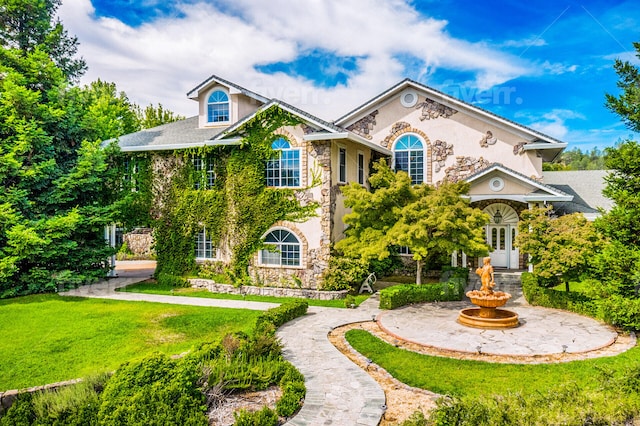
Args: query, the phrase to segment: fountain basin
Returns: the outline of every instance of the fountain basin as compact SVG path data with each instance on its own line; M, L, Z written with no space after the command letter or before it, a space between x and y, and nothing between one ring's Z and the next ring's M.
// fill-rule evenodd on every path
M468 308L461 311L458 317L458 322L463 325L470 327L488 329L498 329L513 328L518 326L519 322L517 313L508 310L484 307L478 308Z

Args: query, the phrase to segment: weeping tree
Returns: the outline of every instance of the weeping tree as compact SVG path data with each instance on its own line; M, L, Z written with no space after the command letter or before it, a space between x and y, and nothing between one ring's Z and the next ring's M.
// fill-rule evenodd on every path
M489 222L489 217L478 209L471 207L467 198L463 197L469 190L469 184L446 182L436 187L425 184L413 185L407 173L401 171L396 173L382 160L374 165L374 172L369 179L371 191L355 183L343 188L346 206L351 208L351 213L345 215L344 220L348 227L345 231L346 238L336 243L336 248L344 253L351 253L366 260L376 259L383 260L391 255L393 247L404 246L409 247L417 266L416 283L421 284L422 270L424 263L439 256L459 250L473 256L482 256L488 253L483 227Z

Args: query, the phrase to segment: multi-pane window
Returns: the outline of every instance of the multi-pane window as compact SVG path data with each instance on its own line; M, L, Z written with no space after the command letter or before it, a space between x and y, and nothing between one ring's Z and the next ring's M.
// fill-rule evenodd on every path
M358 181L359 184L364 185L364 181L365 181L364 177L365 173L364 168L364 154L362 153L358 153L357 161L358 171L357 175Z
M209 157L196 157L192 158L194 170L194 189L211 188L214 186L216 178L215 165L214 159Z
M209 123L226 122L230 121L229 112L229 97L224 91L218 90L213 92L212 92L208 99L207 106L207 119Z
M424 147L422 142L416 135L403 135L396 143L394 148L395 164L396 171L402 170L408 173L412 180L412 184L419 184L424 182Z
M138 183L137 175L139 170L137 162L135 158L126 159L124 163L124 178L125 184L130 188L132 192L136 192L139 190Z
M346 148L342 147L339 147L339 171L338 182L342 183L346 183L347 179L346 174L347 176L346 163L347 157Z
M410 247L404 246L399 246L398 249L398 254L401 255L411 255L413 254L409 248Z
M260 257L260 263L266 265L293 266L300 266L300 242L294 234L284 229L277 229L267 234L263 242L270 248L261 250Z
M276 151L274 157L266 163L266 176L267 186L280 187L300 187L300 150L291 148L289 142L283 138L278 138L272 144L272 148Z
M207 233L206 228L202 228L204 229L196 234L195 249L195 255L196 259L215 259L217 254L216 250L213 246L211 239Z

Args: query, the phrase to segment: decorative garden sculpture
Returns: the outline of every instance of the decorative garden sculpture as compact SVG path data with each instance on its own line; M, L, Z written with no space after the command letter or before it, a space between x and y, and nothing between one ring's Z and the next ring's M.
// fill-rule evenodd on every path
M512 296L508 293L500 291L494 291L495 284L494 275L494 270L490 262L490 257L483 258L483 266L477 269L476 272L480 277L481 281L481 286L480 290L474 290L466 293L473 304L479 306L479 308L470 308L462 310L458 318L458 322L466 326L481 328L498 329L515 327L519 325L517 314L511 311L496 308L504 305Z

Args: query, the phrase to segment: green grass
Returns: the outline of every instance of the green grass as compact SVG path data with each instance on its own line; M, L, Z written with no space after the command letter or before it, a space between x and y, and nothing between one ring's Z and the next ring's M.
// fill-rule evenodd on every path
M158 351L168 354L176 354L189 350L199 342L216 340L230 332L237 331L251 332L259 311L188 306L65 297L54 295L35 295L0 301L0 324L2 328L0 343L0 391L33 386L92 375L116 369L123 362Z
M204 298L234 300L241 300L261 302L280 303L284 303L293 300L300 300L296 298L284 297L249 295L244 296L236 294L213 293L207 290L192 288L178 288L160 285L154 281L149 280L118 289L120 291L138 293L167 295L197 297ZM315 306L341 308L345 308L343 299L335 300L326 300L306 299L310 306ZM356 305L358 305L368 298L369 294L355 295Z
M599 385L598 380L602 370L623 370L628 367L640 363L640 347L636 347L617 356L555 364L501 364L476 361L459 360L420 354L394 347L363 330L351 330L346 333L346 338L356 350L386 370L394 377L408 385L442 394L461 397L467 396L476 397L482 394L505 394L519 391L527 394L550 390L563 383L575 383L580 389L597 391Z

